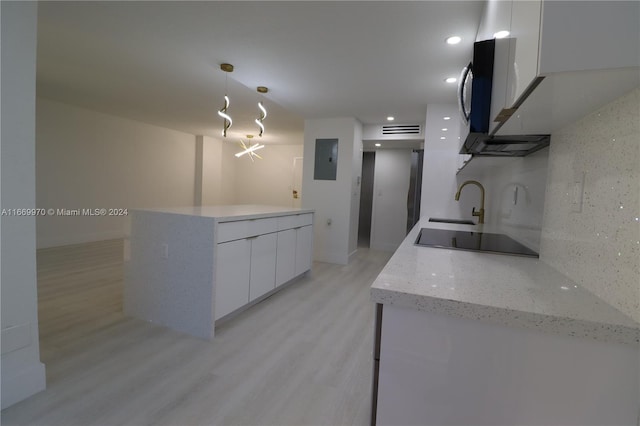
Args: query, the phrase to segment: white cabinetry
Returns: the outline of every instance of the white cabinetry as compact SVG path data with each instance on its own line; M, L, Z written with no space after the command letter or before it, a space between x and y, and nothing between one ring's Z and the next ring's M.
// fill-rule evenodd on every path
M306 213L272 218L224 222L218 224L218 234L215 294L215 319L217 320L233 312L273 291L278 287L309 270L312 262L312 227L313 217L311 213Z
M312 241L313 233L312 226L308 225L296 229L296 244L295 267L295 275L298 275L310 269L311 268L312 250Z
M636 424L638 412L638 346L606 343L578 337L564 336L464 319L407 308L384 305L382 315L377 403L377 425L451 425L456 424L515 425L591 425Z
M249 260L251 253L251 240L243 239L218 244L217 249L217 262L215 302L215 320L231 312L248 303L250 276L250 270L246 266Z
M288 229L277 232L277 253L276 276L276 286L279 286L289 281L295 276L296 242L296 229Z
M217 244L217 264L215 302L215 316L216 320L232 312L267 293L275 288L276 244L276 234L272 233L249 238Z
M255 300L259 297L267 293L275 288L276 253L277 245L277 233L270 233L272 234L261 235L251 240L250 278L249 293L249 302Z
M522 114L511 116L529 97L542 80L566 72L580 72L640 66L640 51L637 44L640 31L640 2L519 0L512 1L490 0L486 6L476 40L492 39L496 32L506 30L510 33L507 39L497 40L496 55L492 96L490 133L499 135L548 133L553 130L549 120L530 119ZM556 107L560 110L575 110L575 114L560 113L572 119L590 111L631 89L635 83L632 78L619 78L614 73L606 74L597 74L572 94L560 96L553 100L544 99L545 104L528 110L547 111ZM600 83L613 87L609 96L596 88ZM581 99L593 89L597 91L592 102L585 102ZM560 75L563 85L567 77ZM553 111L548 116L560 115ZM568 124L555 121L554 125ZM535 102L541 102L540 95ZM585 80L581 75L577 80Z
M310 269L312 248L311 230L313 222L313 211L270 206L252 205L231 205L225 206L182 207L158 209L136 209L131 211L129 244L130 248L124 267L124 313L201 338L210 339L214 338L216 322L261 301Z
M278 227L279 228L277 246L276 286L282 285L290 280L294 277L303 273L311 268L313 243L313 231L312 227L313 219L311 214L302 214L294 216L290 216L279 218Z
M513 106L538 76L538 56L542 5L540 1L513 1L511 11L511 21L509 41L509 57L507 67L506 95L505 106Z

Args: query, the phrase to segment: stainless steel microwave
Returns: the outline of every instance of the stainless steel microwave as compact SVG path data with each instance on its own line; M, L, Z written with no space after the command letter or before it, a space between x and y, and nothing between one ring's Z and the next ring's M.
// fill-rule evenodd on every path
M548 146L550 142L550 135L491 135L490 130L490 121L492 116L491 105L493 86L497 84L506 84L506 81L494 81L494 73L496 49L508 49L509 41L502 38L497 44L496 39L474 42L473 61L463 69L458 88L458 104L463 124L463 129L461 136L464 140L459 154L470 154L476 156L504 156L508 157L525 156Z

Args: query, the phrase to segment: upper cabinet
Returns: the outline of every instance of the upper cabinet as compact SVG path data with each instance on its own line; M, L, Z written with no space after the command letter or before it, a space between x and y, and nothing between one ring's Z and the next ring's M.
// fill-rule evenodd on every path
M508 31L509 35L503 39L496 40L490 133L498 135L523 134L549 134L556 126L564 124L560 119L575 119L637 86L639 78L640 52L638 41L640 33L640 1L559 1L555 0L509 1L488 0L477 35L477 41L494 38L499 31Z
M511 23L509 40L509 49L507 85L505 105L513 106L538 76L540 28L542 1L513 1L512 6Z
M640 66L640 2L634 1L543 1L542 6L542 14L539 55L539 74L544 75L557 72L578 71Z

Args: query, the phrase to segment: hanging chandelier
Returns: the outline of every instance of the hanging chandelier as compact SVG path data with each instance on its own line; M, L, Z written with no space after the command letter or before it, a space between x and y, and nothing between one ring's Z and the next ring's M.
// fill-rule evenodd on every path
M263 121L267 116L267 112L264 106L260 100L257 105L260 111L260 115L255 121L259 128L259 132L258 137L262 137L265 129ZM268 88L263 86L257 86L257 92L264 94L268 93Z
M238 158L246 154L248 155L252 162L254 162L254 157L259 158L257 159L262 159L262 157L254 152L265 147L265 145L257 143L256 144L247 146L243 140L241 139L239 143L243 150L243 151L237 153L234 155ZM249 139L253 138L253 135L247 135L248 140Z
M228 83L227 78L229 73L233 72L234 68L231 64L224 63L220 65L220 69L225 73L225 87L224 106L218 111L218 115L223 118L224 122L223 125L222 136L225 137L227 136L227 131L233 123L231 116L227 113L230 103L229 98L227 94L228 87Z

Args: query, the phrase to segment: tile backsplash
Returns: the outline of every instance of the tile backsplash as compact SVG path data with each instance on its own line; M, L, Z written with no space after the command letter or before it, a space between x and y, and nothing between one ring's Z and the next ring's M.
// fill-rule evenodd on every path
M540 258L635 320L640 321L640 88L633 91L553 134L549 153L547 183L540 247Z
M482 179L491 190L487 202L488 223L496 226L504 232L535 250L539 250L545 195L549 150L546 148L527 156L508 159L499 158L501 166L489 168L487 172Z

